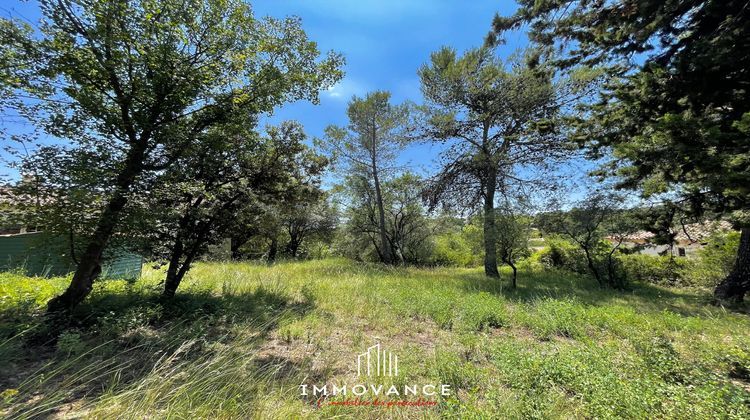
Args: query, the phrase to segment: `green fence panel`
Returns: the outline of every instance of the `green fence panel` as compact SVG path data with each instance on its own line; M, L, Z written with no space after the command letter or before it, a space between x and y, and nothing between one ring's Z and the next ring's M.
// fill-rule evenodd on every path
M0 271L19 270L30 276L41 276L45 277L65 275L75 270L75 264L71 258L67 243L64 239L47 235L42 232L0 236ZM141 256L125 250L117 252L108 252L109 255L102 264L102 278L124 278L131 279L140 277L143 260Z

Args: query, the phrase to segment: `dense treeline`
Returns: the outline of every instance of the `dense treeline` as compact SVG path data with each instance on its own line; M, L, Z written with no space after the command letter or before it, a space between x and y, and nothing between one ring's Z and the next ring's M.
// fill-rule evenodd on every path
M656 2L522 2L514 17L498 17L485 45L460 54L448 46L437 50L418 71L424 102L394 104L388 91L375 91L349 101L347 126L329 126L312 147L303 127L294 121L261 128L258 120L283 104L298 100L318 101L318 94L342 79L343 58L334 52L322 56L296 19L255 19L249 6L240 0L130 1L40 0L46 23L35 29L17 20L1 19L0 34L6 66L0 72L1 105L26 117L43 134L66 140L70 146L44 145L19 161L24 178L13 190L14 206L25 223L66 238L77 267L67 291L49 302L49 311L63 311L78 305L91 290L108 247L130 247L166 265L163 296L172 297L194 262L225 248L224 258L280 259L340 255L392 265L420 264L483 265L487 277L500 277L499 264L510 267L510 284L515 288L519 266L547 266L586 272L604 288L627 289L629 280L680 279L685 270L672 256L647 262L622 245L628 234L644 229L655 233L655 240L672 245L671 231L677 222L729 218L742 234L713 240L722 255L707 251L699 264L712 265L706 286L728 273L714 294L721 301L741 301L750 286L750 231L748 227L749 115L747 108L747 50L748 19L742 2L697 1L688 6ZM584 155L604 164L596 174L610 183L576 202L560 203L550 199L561 186L553 173L558 164ZM404 147L417 142L441 144L440 164L430 176L416 175L397 158ZM531 46L501 61L498 51L503 32L529 24ZM653 203L646 206L620 195L620 189L634 190ZM332 189L320 186L326 170L338 176ZM550 244L542 253L530 251L533 242ZM739 251L731 264L727 256L736 242ZM538 204L542 198L555 205L542 211ZM643 56L643 63L630 60L635 53Z

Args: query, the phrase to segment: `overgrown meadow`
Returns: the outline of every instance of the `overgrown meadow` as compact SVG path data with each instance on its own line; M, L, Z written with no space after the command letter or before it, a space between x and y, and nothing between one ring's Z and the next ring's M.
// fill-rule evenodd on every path
M526 265L519 273L519 289L507 289L507 282L488 278L478 269L444 268L393 268L338 259L268 265L248 263L201 263L192 270L177 296L170 301L159 298L161 271L150 267L136 283L114 280L97 282L90 298L73 313L72 328L51 330L42 315L45 302L65 288L69 278L43 279L0 273L1 310L0 383L3 417L178 418L210 417L215 418L439 418L747 418L750 414L750 322L746 315L706 304L711 291L635 284L629 292L601 290L590 277ZM344 407L300 396L300 384L339 384L356 381L356 356L377 342L399 356L400 376L383 379L384 383L450 383L453 393L433 407Z

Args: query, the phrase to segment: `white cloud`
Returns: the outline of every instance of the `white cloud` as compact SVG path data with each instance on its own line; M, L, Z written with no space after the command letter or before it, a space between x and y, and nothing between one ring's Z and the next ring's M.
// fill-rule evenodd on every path
M327 89L326 94L329 98L340 100L349 100L353 95L364 96L368 90L367 86L350 78L344 78L343 80Z

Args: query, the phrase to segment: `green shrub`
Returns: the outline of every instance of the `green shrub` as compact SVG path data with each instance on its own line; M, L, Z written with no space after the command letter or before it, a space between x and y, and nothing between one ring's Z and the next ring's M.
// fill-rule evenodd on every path
M655 256L639 254L626 255L622 254L617 257L623 266L628 278L632 280L657 284L665 284L674 285L683 283L681 274L690 263L685 259L679 258L672 258L668 256Z
M685 284L708 287L714 287L730 273L733 267L739 245L740 233L735 231L726 233L722 232L718 232L708 238L707 245L698 251L689 270L684 270L682 275Z
M434 242L434 246L432 259L435 264L451 266L467 267L474 264L474 256L470 245L464 236L459 233L450 232L435 237Z
M531 254L526 257L522 259L516 264L519 270L520 271L535 272L539 272L543 270L547 267L544 261L545 253L546 249L541 250L531 252Z
M57 352L67 357L72 355L76 355L83 352L86 348L86 344L81 339L81 335L77 332L71 330L62 332L59 336L56 344Z
M690 286L713 287L730 273L733 265L739 243L739 232L732 232L728 233L717 233L710 237L706 246L698 251L695 256L686 258L680 257L657 256L638 254L619 254L618 258L626 273L628 279L657 284L676 286Z
M578 246L571 242L559 237L551 236L546 240L547 246L544 250L540 251L540 259L543 265L550 268L557 268L564 269L579 273L587 273L588 271L585 256Z

